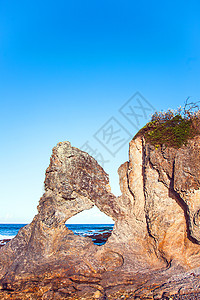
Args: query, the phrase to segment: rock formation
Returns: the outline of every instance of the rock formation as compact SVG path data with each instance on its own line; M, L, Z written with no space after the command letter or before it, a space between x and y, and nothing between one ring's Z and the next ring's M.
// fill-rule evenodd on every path
M49 166L46 171L45 186L45 194L41 197L38 207L38 213L30 224L21 229L16 237L0 249L0 299L72 299L102 299L170 299L181 299L182 295L187 295L191 299L200 292L200 185L200 137L197 136L178 149L163 146L156 148L146 141L144 136L139 136L130 142L129 155L129 161L123 164L118 170L122 195L117 198L111 193L108 176L93 158L86 153L71 146L69 142L59 143L53 150ZM116 222L112 233L105 245L101 246L94 245L91 239L78 236L66 228L65 222L74 215L86 209L90 209L94 204Z

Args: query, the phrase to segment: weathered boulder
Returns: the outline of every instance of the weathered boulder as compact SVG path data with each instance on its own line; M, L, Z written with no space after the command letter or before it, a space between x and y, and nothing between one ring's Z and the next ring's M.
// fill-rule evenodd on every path
M172 295L176 295L176 299L181 299L181 295L190 295L188 299L196 299L191 296L200 293L200 199L199 191L200 177L199 157L200 153L200 138L197 136L178 149L163 146L158 149L146 142L144 136L139 136L130 142L129 161L123 164L118 170L122 195L117 198L111 193L108 176L93 158L86 153L74 147L68 142L59 143L53 150L49 166L46 171L45 186L45 192L38 205L38 213L30 224L21 229L16 237L0 249L0 299L119 299L123 298L132 299L163 299ZM94 204L116 222L112 233L105 245L99 247L93 244L91 239L78 236L66 228L65 223L72 216L86 209L90 209Z

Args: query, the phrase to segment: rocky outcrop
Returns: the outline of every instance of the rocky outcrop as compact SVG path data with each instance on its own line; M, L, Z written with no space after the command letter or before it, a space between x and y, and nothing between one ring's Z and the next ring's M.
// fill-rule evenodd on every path
M140 136L130 142L129 161L123 164L119 169L120 186L122 195L117 198L111 193L108 176L93 158L86 153L71 146L69 142L59 143L53 150L49 166L46 171L45 186L45 192L38 205L38 213L30 224L21 229L16 237L0 249L0 299L137 299L167 299L170 295L175 299L181 299L182 295L188 295L192 300L200 291L200 197L199 193L200 175L199 157L200 153L200 140L198 136L191 140L185 145L178 149L163 146L158 149L146 142L144 137ZM65 222L74 215L86 209L90 209L94 204L116 222L112 233L105 245L101 246L94 245L91 239L74 235L71 231L66 228Z

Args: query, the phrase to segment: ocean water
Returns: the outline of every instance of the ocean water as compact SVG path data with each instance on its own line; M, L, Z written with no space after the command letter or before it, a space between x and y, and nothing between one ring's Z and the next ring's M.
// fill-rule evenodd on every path
M25 226L27 224L0 224L0 240L5 239L11 239L15 236L16 236L20 228Z
M67 227L74 232L74 234L82 236L87 236L92 238L93 242L99 245L101 245L105 243L106 242L100 242L99 244L95 237L104 234L110 233L112 230L114 225L110 224L67 224L66 227ZM24 227L27 224L0 224L0 240L7 239L11 239L15 236L16 236L20 228Z

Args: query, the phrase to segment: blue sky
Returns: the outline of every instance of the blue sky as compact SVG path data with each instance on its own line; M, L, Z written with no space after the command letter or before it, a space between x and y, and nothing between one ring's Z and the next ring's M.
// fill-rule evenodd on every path
M199 81L200 77L200 1L103 1L26 1L4 1L0 2L0 99L1 153L0 196L1 202L0 223L26 223L31 221L36 212L36 207L42 194L45 170L48 166L52 148L60 141L69 140L73 146L80 147L87 141L94 150L104 156L105 161L104 167L110 176L112 190L116 195L120 194L118 183L117 167L128 159L128 138L114 156L93 136L113 116L133 137L137 130L120 112L120 108L138 91L156 110L175 108L182 105L189 95L193 101L198 101L200 97ZM90 214L75 217L73 222L84 223L109 222L109 219L102 217L94 209ZM139 126L143 126L148 119L144 116L139 119Z

